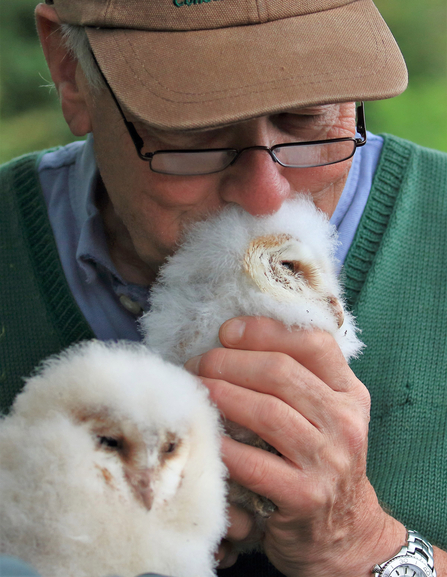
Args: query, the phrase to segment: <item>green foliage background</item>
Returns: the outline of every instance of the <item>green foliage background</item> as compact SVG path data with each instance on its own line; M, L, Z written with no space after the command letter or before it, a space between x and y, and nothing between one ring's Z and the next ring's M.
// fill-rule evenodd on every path
M376 4L384 16L400 45L408 65L410 77L409 87L403 95L387 101L367 103L367 128L376 133L389 132L427 146L447 151L447 0L376 0ZM56 92L47 88L51 81L36 35L33 12L37 0L0 0L0 163L26 152L66 143L75 140L64 123Z

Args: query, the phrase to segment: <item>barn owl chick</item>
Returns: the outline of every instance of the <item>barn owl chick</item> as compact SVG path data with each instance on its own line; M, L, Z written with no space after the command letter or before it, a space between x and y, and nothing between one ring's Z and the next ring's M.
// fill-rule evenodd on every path
M271 216L263 217L251 216L236 205L229 206L214 217L194 225L185 235L184 242L161 270L158 280L151 292L151 310L142 317L141 324L146 343L165 358L179 364L220 344L217 330L228 319L238 315L266 316L280 320L288 327L294 326L306 329L319 328L333 334L346 359L356 356L362 347L351 314L344 309L341 287L337 279L334 258L337 241L335 229L307 196L300 196L295 199L284 202L280 210Z
M144 573L157 573L179 577L215 576L214 552L226 529L226 472L220 457L220 420L202 384L183 369L169 364L149 352L145 346L121 343L113 345L93 341L76 346L45 362L16 399L11 414L0 421L0 552L21 558L36 568L43 577L86 577L112 575L131 577Z
M327 331L334 336L346 359L356 356L362 347L351 314L344 309L340 285L337 280L334 258L337 242L335 229L307 195L284 202L279 212L267 217L254 217L235 205L226 208L216 216L193 226L187 234L181 246L162 269L158 281L151 293L151 310L141 320L146 343L165 358L179 364L212 348L220 346L218 331L224 321L239 315L267 316L282 321L287 327L318 328ZM268 500L230 482L230 500L252 511L260 518L269 516L276 507ZM227 423L227 431L237 440L275 452L273 448L253 433L234 423Z

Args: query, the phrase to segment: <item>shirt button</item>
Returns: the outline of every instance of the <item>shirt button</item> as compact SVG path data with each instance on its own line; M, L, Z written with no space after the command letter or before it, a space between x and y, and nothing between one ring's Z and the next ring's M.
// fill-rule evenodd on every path
M119 297L119 299L124 308L134 315L139 315L141 314L143 309L142 308L138 303L132 300L127 296L123 294Z

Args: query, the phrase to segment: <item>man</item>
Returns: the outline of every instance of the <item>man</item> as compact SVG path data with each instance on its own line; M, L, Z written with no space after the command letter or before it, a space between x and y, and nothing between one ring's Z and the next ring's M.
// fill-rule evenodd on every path
M362 110L353 102L395 96L406 88L406 68L394 41L371 1L200 0L148 1L56 0L35 10L39 34L66 121L75 135L93 134L86 143L25 159L3 168L5 238L18 240L3 259L8 297L5 301L3 399L12 399L20 379L38 360L80 338L138 338L136 319L146 304L146 292L186 225L235 202L254 215L270 214L297 191L305 191L340 227L347 293L367 345L366 353L350 369L330 335L289 331L270 319L243 318L225 322L219 336L224 347L187 362L187 368L201 377L225 416L254 430L280 452L282 458L224 438L224 458L233 479L270 498L279 508L267 522L263 543L265 553L237 557L235 544L255 538L254 520L242 510L230 509L231 526L218 554L223 575L368 576L372 567L392 559L393 575L430 575L433 571L431 540L437 575L447 576L447 548L445 334L445 208L446 157L396 139L372 137L365 148L356 131L363 133ZM271 146L298 143L285 167L275 161ZM303 142L323 141L323 161L310 145L311 160L303 164ZM350 139L353 156L338 153L339 139Z

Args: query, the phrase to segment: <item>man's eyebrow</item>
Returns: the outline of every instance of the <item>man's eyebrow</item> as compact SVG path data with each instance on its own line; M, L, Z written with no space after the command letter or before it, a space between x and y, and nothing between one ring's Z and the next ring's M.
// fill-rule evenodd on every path
M130 121L140 129L146 130L155 137L177 137L183 135L198 134L209 135L218 134L225 129L230 127L240 123L232 123L217 127L205 128L193 128L181 130L165 130L154 127L142 119L134 119L130 118Z
M287 109L281 111L276 114L288 114L307 115L311 116L321 114L328 111L332 109L336 105L330 104L324 104L320 105L317 105L299 108L299 107Z

